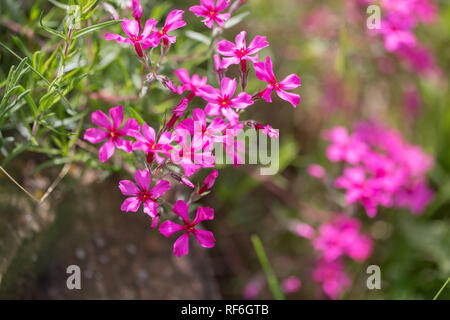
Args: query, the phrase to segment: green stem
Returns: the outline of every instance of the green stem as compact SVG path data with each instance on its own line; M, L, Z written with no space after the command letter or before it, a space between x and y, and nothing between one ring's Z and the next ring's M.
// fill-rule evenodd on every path
M440 295L443 291L444 289L450 281L450 277L449 277L440 289L436 294L433 299L433 300L437 300Z
M269 288L275 300L285 300L284 295L281 290L277 279L275 273L274 273L266 254L264 248L260 239L258 235L252 235L251 238L253 245L259 261L263 269L268 282Z

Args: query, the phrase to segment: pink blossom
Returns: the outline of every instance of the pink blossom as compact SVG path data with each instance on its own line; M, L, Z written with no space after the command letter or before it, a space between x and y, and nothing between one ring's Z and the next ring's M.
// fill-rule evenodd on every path
M140 28L138 20L131 20L124 18L121 25L123 30L127 34L128 38L123 37L117 34L106 33L105 36L106 40L115 40L119 43L128 43L133 44L137 53L139 57L143 57L143 53L142 49L146 50L147 48L152 47L156 47L155 39L152 32L157 22L153 19L147 20L144 29L140 35Z
M272 91L274 90L280 98L291 103L294 108L300 103L300 96L296 94L285 91L295 89L301 85L299 77L295 74L291 74L286 77L280 82L277 81L274 75L273 70L273 65L271 60L269 56L268 56L265 63L261 61L254 64L255 71L256 75L259 79L268 83L267 88L258 94L268 102L272 102L271 95Z
M206 177L201 187L199 188L198 193L200 195L202 194L213 187L214 184L216 179L218 176L218 170L215 169Z
M256 277L246 284L243 291L243 295L244 299L254 299L258 296L262 289L265 282L264 282L263 278L259 277Z
M255 123L254 126L255 129L260 130L269 137L272 138L279 138L279 130L277 129L275 129L269 125L268 124L264 126L264 125L257 123Z
M155 28L156 32L151 35L154 37L156 46L159 44L162 38L164 45L172 44L176 42L176 36L169 36L168 33L169 32L185 26L186 22L182 20L184 11L182 10L172 10L168 15L165 21L165 23L161 31Z
M175 130L175 140L178 144L178 146L175 146L171 154L171 159L173 163L180 164L183 169L186 176L189 177L199 170L202 167L213 167L215 163L215 158L211 152L202 150L202 146L199 145L195 146L190 140L194 133L189 128L183 126L178 126Z
M176 105L174 109L172 112L172 116L169 120L166 125L167 129L171 129L175 124L178 120L178 119L182 117L184 113L188 106L189 100L188 98L183 98L177 106Z
M106 143L99 149L99 158L101 162L105 162L114 154L115 148L117 148L130 153L132 152L132 142L121 138L130 134L130 131L139 129L139 125L135 119L128 119L123 127L119 129L123 122L123 107L120 105L109 110L111 121L105 113L100 110L93 112L91 117L93 123L101 127L103 129L93 128L87 129L84 135L84 139L92 143L98 143L108 139Z
M299 278L295 276L291 276L287 278L281 283L281 287L284 293L289 294L297 292L299 290L300 290L302 284Z
M412 30L414 27L414 19L394 14L389 14L381 23L381 28L378 32L384 36L384 43L387 50L391 52L396 50L402 46L411 47L416 44L416 38Z
M139 0L132 0L131 3L132 11L132 15L134 19L139 20L141 19L143 12L142 7Z
M160 164L164 161L164 157L162 155L168 156L170 151L172 150L172 146L169 146L173 139L170 132L166 132L162 133L156 142L156 135L155 130L151 127L144 123L142 126L142 134L136 130L130 131L130 135L134 137L136 141L133 145L133 150L140 150L144 151L147 155L147 159L148 163L151 163L155 157L156 162Z
M218 54L214 54L213 56L215 72L218 80L220 83L222 79L223 78L225 69L223 66L223 62L221 58Z
M194 73L190 78L188 71L182 68L175 71L175 73L179 79L183 86L178 86L177 90L178 94L182 94L185 90L190 92L188 99L191 100L195 96L199 95L199 90L203 88L207 83L207 77L201 77Z
M409 209L413 214L417 215L421 214L432 199L434 195L434 193L427 185L424 181L418 181L420 182L413 183L400 189L396 194L396 202L399 207L404 207Z
M325 169L321 166L317 164L312 164L308 166L307 171L309 175L315 178L320 179L324 178L326 174Z
M245 59L254 63L258 62L258 57L257 52L269 45L264 36L256 36L247 48L245 37L246 35L246 31L242 31L235 37L235 44L227 40L223 40L218 43L218 51L221 55L226 56L223 60L222 67L226 69L232 64L237 64L242 63Z
M355 164L359 162L366 153L367 147L361 140L356 137L350 136L346 128L338 126L324 133L324 138L330 141L331 145L327 147L326 153L329 160L333 162L345 161L351 164Z
M173 212L181 218L184 224L180 225L171 221L167 220L162 223L159 228L160 233L167 237L169 237L175 233L183 230L183 234L175 241L174 246L173 254L180 257L189 253L189 235L191 232L202 247L209 248L214 247L216 241L211 231L200 230L196 228L197 224L205 220L214 220L214 209L207 207L200 207L197 209L196 216L193 222L191 223L188 218L188 214L189 208L187 203L179 199L174 206Z
M148 214L153 219L152 228L157 226L159 219L159 215L156 209L158 206L157 199L167 192L171 187L168 181L164 180L158 181L154 187L150 190L151 178L150 173L146 170L137 170L135 174L135 183L129 180L121 180L119 183L119 188L124 196L130 196L122 203L121 208L122 211L130 212L136 212L143 202L144 209L144 213Z
M329 223L322 224L319 230L319 234L313 241L313 245L315 249L321 251L325 261L333 261L345 255L346 255L355 260L361 262L367 259L370 255L373 247L371 238L366 235L360 233L361 223L356 219L347 217L344 215L338 215Z
M204 86L200 91L202 98L209 102L205 108L206 113L210 116L218 116L221 114L232 124L237 124L239 116L237 112L232 109L244 109L253 104L253 101L251 96L245 92L241 92L233 98L233 96L236 90L236 80L224 77L221 82L221 89L219 90L209 85Z
M212 28L214 22L216 22L220 27L224 27L224 22L230 18L230 13L219 13L227 8L230 4L230 0L217 0L216 3L212 0L200 0L200 5L193 6L188 9L196 15L196 16L200 16L206 18L202 20L208 28Z
M328 262L324 260L319 260L317 266L313 272L313 276L314 280L322 284L322 288L329 298L334 299L340 299L348 288L351 286L351 279L344 270L343 266L341 261L339 260Z
M183 128L193 133L193 138L192 142L194 147L211 150L215 142L220 142L221 140L217 134L222 132L228 126L221 117L217 117L212 120L208 126L207 122L206 115L203 109L197 108L193 110L193 117L182 120L179 125L180 128Z
M362 167L356 167L354 168L345 168L343 176L336 179L335 183L336 187L346 189L346 201L350 204L357 202L364 206L369 217L373 218L376 214L378 205L391 206L392 204L392 198L382 192L382 189L379 181L367 177L366 172Z

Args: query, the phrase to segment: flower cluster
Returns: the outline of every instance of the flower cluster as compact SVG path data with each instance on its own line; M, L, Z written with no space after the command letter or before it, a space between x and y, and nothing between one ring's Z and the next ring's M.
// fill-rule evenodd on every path
M384 17L381 22L381 28L376 32L382 35L386 50L393 53L403 60L415 71L421 73L432 71L436 69L433 56L426 47L419 43L414 32L418 23L431 23L436 19L437 7L429 0L398 0L394 1L388 0L382 0L380 3Z
M292 231L301 237L309 239L312 245L319 255L318 262L313 272L313 279L321 284L324 291L332 300L341 297L345 290L351 283L350 277L345 273L344 266L344 258L347 257L358 262L363 262L371 255L373 248L373 241L368 235L361 233L361 223L358 219L349 217L345 214L338 214L333 216L329 222L324 223L319 227L317 232L308 224L301 222L297 222L292 225Z
M433 193L426 183L426 172L433 166L433 159L421 150L420 147L408 144L397 131L387 129L378 123L370 122L359 123L351 136L344 127L336 127L326 132L324 136L330 143L327 149L327 155L330 161L347 164L342 175L335 180L335 186L346 190L346 200L347 204L358 203L364 206L369 217L375 217L378 206L390 207L395 206L408 208L415 214L420 214L431 200Z
M156 28L158 22L154 19L147 19L143 27L141 21L143 10L138 0L133 0L131 4L132 19L123 18L122 28L127 37L116 34L106 33L106 40L115 40L119 43L132 44L148 73L146 79L156 79L169 88L172 93L181 96L181 101L174 108L171 116L160 129L156 130L145 122L138 123L136 119L128 119L123 126L124 110L121 105L110 109L111 119L99 109L92 114L92 122L101 128L91 128L85 131L84 139L92 143L106 142L99 150L99 160L104 163L113 156L115 148L134 154L136 159L143 161L135 167L144 169L134 172L135 182L128 180L120 181L119 188L123 195L127 196L121 207L122 212L137 212L141 206L144 212L152 218L152 228L159 228L160 233L168 237L177 232L184 232L174 244L174 254L179 257L188 253L188 238L191 233L203 247L214 247L215 240L212 233L198 228L200 222L214 219L214 209L198 207L195 219L191 223L188 218L189 206L193 201L197 201L211 189L218 175L218 171L214 169L199 187L191 181L193 175L203 168L215 168L216 160L213 150L215 144L223 145L236 164L240 160L235 149L240 147L233 139L246 127L261 131L272 138L278 138L278 132L269 125L264 125L252 120L240 120L243 110L254 104L258 98L270 102L272 90L295 107L300 101L300 96L288 91L297 88L300 84L300 78L294 74L289 75L281 81L276 81L271 60L268 56L264 62L258 60L258 52L269 45L264 36L256 36L247 47L245 31L240 32L233 43L227 40L221 40L216 43L217 52L214 57L219 87L208 84L209 79L196 74L190 75L186 69L179 68L174 72L181 85L175 86L168 76L159 74L159 65L151 69L148 63L149 55L147 49L161 46L161 60L168 53L170 46L176 43L176 37L171 32L186 25L182 10L174 10L169 13L161 30ZM239 1L226 13L222 12L230 6L230 1L220 0L215 1L201 0L201 5L189 8L195 15L206 17L203 21L210 29L215 22L220 28L235 9L246 1ZM171 181L162 178L170 178L187 187L191 192L186 201L178 200L173 206L161 197L173 186ZM265 88L251 95L245 91L248 76L251 69L251 63L255 69L256 77L263 81ZM239 64L241 68L239 81L226 76L227 69L234 64ZM204 101L205 107L188 108L194 97L198 97ZM170 210L181 220L182 225L169 220ZM166 215L162 215L164 206L172 207ZM157 182L151 188L151 180ZM165 220L159 225L161 217ZM238 82L241 90L238 92Z

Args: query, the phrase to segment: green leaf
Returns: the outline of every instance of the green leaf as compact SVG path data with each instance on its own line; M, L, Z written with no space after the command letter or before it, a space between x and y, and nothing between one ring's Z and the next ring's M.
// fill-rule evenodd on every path
M225 22L224 27L226 29L230 28L236 25L242 21L245 17L249 15L249 13L251 12L247 11L245 12L244 12L231 18Z
M120 23L123 20L112 20L90 26L83 29L77 30L73 35L71 39L74 40L91 32Z
M208 37L200 33L193 31L189 30L185 32L185 35L189 38L203 43L207 45L208 46L210 45L211 39Z
M61 32L54 30L44 25L42 20L43 16L43 12L41 12L40 18L39 20L40 24L43 29L51 34L56 36L64 40L65 40L65 35Z

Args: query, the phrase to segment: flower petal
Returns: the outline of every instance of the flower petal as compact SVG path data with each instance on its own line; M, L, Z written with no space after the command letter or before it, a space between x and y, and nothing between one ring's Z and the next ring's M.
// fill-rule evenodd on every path
M159 197L166 193L171 187L169 181L165 180L159 180L156 185L152 188L151 192L152 196L157 197Z
M130 38L139 36L139 25L137 21L132 19L128 19L124 18L123 20L124 20L121 25L123 30Z
M97 125L108 130L111 128L111 122L107 115L102 111L100 110L96 110L98 111L93 112L91 116L92 122Z
M293 107L295 108L300 102L300 96L297 94L292 93L282 90L276 90L277 95L282 99L287 101L292 104Z
M179 257L188 254L189 250L189 233L186 233L181 236L175 241L174 246L173 254Z
M137 184L142 191L148 191L151 181L151 176L148 170L137 170L134 177Z
M195 225L205 220L213 220L214 218L214 209L209 207L199 207L197 210L196 216L192 224Z
M236 88L236 81L237 80L224 77L221 82L221 91L223 96L231 97L234 95Z
M162 222L159 228L159 232L164 235L164 236L169 237L175 233L179 231L183 230L183 226L180 225L169 220L165 220L167 221Z
M215 239L212 232L203 230L198 230L196 229L193 233L194 237L196 238L200 245L207 248L211 248L214 247L216 239L215 241Z
M135 183L129 180L121 180L119 183L119 188L121 191L123 195L130 196L134 196L138 195L140 191L138 187L137 187Z
M179 216L187 223L189 222L188 217L188 212L189 208L188 204L184 201L182 200L178 200L175 204L173 208L173 212Z
M114 154L115 148L114 143L112 139L110 139L100 148L99 153L99 158L101 162L105 162Z
M139 209L141 202L138 197L130 197L126 199L125 200L122 204L120 210L121 208L121 211L129 212L130 211L135 212Z

